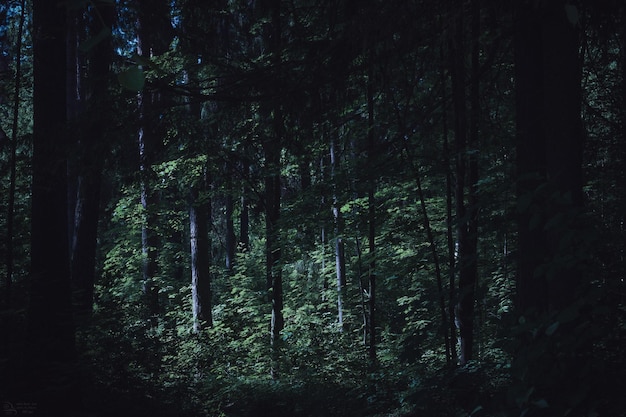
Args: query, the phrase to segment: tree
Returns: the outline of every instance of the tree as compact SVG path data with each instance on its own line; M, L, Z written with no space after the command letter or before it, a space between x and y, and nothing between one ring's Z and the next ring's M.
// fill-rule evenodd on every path
M515 62L516 87L518 242L517 308L523 324L545 329L534 335L530 332L519 334L521 339L513 369L520 388L535 386L531 396L518 404L537 415L552 415L566 412L585 413L593 406L591 385L585 385L585 392L573 403L562 393L579 388L579 381L594 379L593 370L588 368L591 336L579 330L592 315L582 312L583 305L594 303L583 273L587 250L584 236L582 179L583 129L581 119L581 70L578 9L567 1L534 3L519 3L516 8ZM536 406L538 400L546 401L546 407Z
M138 134L139 146L141 185L141 201L144 213L144 221L142 227L143 276L142 279L146 305L146 313L152 324L156 325L156 319L160 309L159 304L159 288L157 282L157 272L158 264L157 257L159 242L159 237L157 233L159 195L153 184L155 175L152 166L155 162L163 146L162 141L163 127L160 123L159 114L164 103L163 92L156 90L146 90L139 93L139 104L140 126ZM147 60L164 53L168 50L172 34L171 24L169 20L169 7L165 1L155 1L138 0L138 55Z
M515 43L517 131L517 177L519 240L518 304L521 311L543 313L564 308L572 303L581 283L581 274L570 256L577 239L575 235L562 236L562 231L570 226L561 215L570 216L582 206L582 156L583 130L581 122L581 77L578 34L575 6L564 1L541 5L536 8L529 4L520 5L517 9L517 29ZM552 259L554 270L546 269L546 259Z
M111 126L111 112L105 110L111 102L109 91L110 68L112 60L112 47L110 33L115 17L114 4L98 3L92 8L92 19L93 25L91 43L97 38L98 43L88 50L83 46L84 53L89 53L89 70L86 83L89 90L87 116L92 122L90 128L77 130L86 133L77 141L78 165L77 169L75 205L70 208L73 222L71 248L71 266L72 278L77 295L77 309L88 314L92 311L94 298L94 288L96 271L97 235L100 216L100 195L104 162L102 155L107 153L110 138L107 134L107 126ZM80 73L74 76L81 77Z
M283 143L284 127L281 104L277 99L271 103L272 119L272 126L271 133L264 139L262 144L265 160L265 197L264 201L265 209L266 237L266 263L267 285L270 297L271 309L270 342L273 349L274 361L272 373L276 378L279 374L276 360L279 353L280 334L284 326L283 307L283 287L281 265L281 232L279 223L281 204L281 164L280 160ZM268 41L272 66L278 71L282 62L281 53L282 42L281 5L279 0L273 0L266 5L271 23L268 35ZM273 87L277 93L278 97L282 97L280 80L278 76L274 81Z
M33 373L25 375L29 390L42 396L42 409L47 409L59 404L67 404L72 393L72 379L71 368L66 368L60 373L58 363L69 366L75 357L75 336L72 307L69 255L68 251L67 184L66 79L65 65L67 22L65 9L45 0L35 0L33 4L33 28L39 35L34 42L34 90L33 105L34 109L32 177L31 234L31 277L30 302L28 306L27 342L28 368Z

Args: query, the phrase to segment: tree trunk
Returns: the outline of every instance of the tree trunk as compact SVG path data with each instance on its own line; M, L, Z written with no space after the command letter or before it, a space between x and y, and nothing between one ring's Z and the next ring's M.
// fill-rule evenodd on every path
M446 182L446 236L448 259L448 289L449 293L448 314L448 318L450 342L450 362L455 365L457 361L457 335L455 307L457 300L457 293L455 283L456 260L454 234L453 203L453 189L452 170L450 158L450 153L447 106L443 106L442 122L443 148ZM443 45L440 52L441 63L440 75L442 87L442 97L447 92L446 83L447 85L444 65L445 59Z
M65 9L47 0L34 0L33 5L33 33L38 34L34 39L34 80L33 101L34 109L31 216L31 279L30 302L28 306L26 362L21 377L26 381L29 397L37 400L38 410L45 414L54 414L71 404L74 378L72 362L75 357L75 334L72 313L71 286L69 263L67 201L66 79L65 63L67 22Z
M376 184L376 180L372 170L375 165L376 143L376 139L374 131L374 73L373 48L370 44L369 49L367 95L367 109L368 113L367 124L368 128L367 139L368 177L367 181L368 187L368 253L369 257L368 280L369 303L368 304L368 328L369 338L368 355L371 365L375 365L377 360L376 347L376 248L375 242L376 232L376 202L375 198Z
M272 376L277 379L280 373L278 367L279 345L281 333L284 326L283 309L283 294L282 273L280 264L281 258L281 245L279 219L280 215L281 195L281 165L280 160L282 148L284 125L281 102L275 99L272 103L273 119L272 133L263 143L266 167L265 180L266 249L267 286L270 293L271 311L270 335L272 350ZM273 0L270 5L271 32L269 36L269 47L272 55L271 60L273 66L277 71L281 66L282 61L281 52L281 7L280 0ZM278 75L274 85L275 92L281 97L281 81Z
M336 274L337 296L338 318L339 331L343 331L343 300L345 296L346 278L345 273L345 254L343 238L343 220L341 214L337 193L336 174L338 169L337 148L336 138L332 135L330 141L330 154L331 176L333 191L332 202L332 208L334 223L335 245L335 262Z
M519 217L518 304L520 311L533 310L538 313L559 310L572 303L581 280L579 268L564 261L575 242L575 236L566 242L562 240L565 224L555 222L560 214L571 213L582 206L582 153L583 131L580 115L581 99L581 75L578 45L577 29L567 16L564 2L556 2L536 9L531 6L518 6L517 11L518 28L515 44L517 132L518 206ZM545 272L546 260L558 265L549 275Z
M156 280L158 265L157 259L158 255L159 237L157 232L159 195L153 186L156 175L153 171L152 167L163 145L161 128L158 115L163 98L158 91L144 91L139 94L140 127L138 136L139 146L141 189L141 201L144 215L142 227L142 249L143 259L142 282L146 312L151 324L155 326L159 312L159 289ZM164 0L138 0L138 55L148 58L162 54L168 50L172 35L171 24L169 20L169 4Z
M239 242L242 250L247 250L250 244L249 231L249 183L248 185L249 179L250 164L245 156L241 163L242 169L242 175L243 179L242 184L241 209L240 214L240 225Z
M200 195L199 186L194 186L190 191L189 211L190 221L190 245L191 261L193 330L195 334L206 327L212 327L212 297L210 267L210 243L207 224L211 214L211 201L209 197ZM206 180L202 179L201 184L205 185ZM206 192L206 185L201 188Z
M476 185L478 181L479 118L480 114L479 89L479 53L480 5L478 0L472 0L471 4L472 66L471 70L469 134L466 148L462 142L458 142L459 158L468 159L468 200L466 209L463 206L464 190L459 188L459 195L460 211L465 218L459 217L461 231L459 239L460 245L460 262L458 315L459 331L461 341L460 352L460 362L462 366L474 357L474 342L475 332L474 328L475 290L478 274L477 265L478 249L477 206ZM466 78L460 75L466 73L459 61L459 82ZM457 40L459 46L463 52L463 40L459 34ZM458 175L466 174L463 169ZM457 104L465 107L465 102ZM465 115L465 109L460 114ZM462 26L462 21L458 24Z
M464 2L459 2L459 7L461 11L456 17L454 37L451 41L451 70L454 116L456 167L456 181L455 192L457 227L457 239L459 262L459 291L455 314L456 323L459 329L460 343L459 359L461 365L465 365L468 361L472 359L474 334L473 325L474 295L474 288L476 280L476 245L473 237L470 232L472 228L469 216L473 208L466 207L465 196L467 169L466 159L468 154L467 123L467 107L465 87L466 70L464 61L465 55L464 22L462 10Z
M105 134L110 122L107 117L110 113L106 110L110 102L108 91L108 79L112 57L112 45L109 37L94 47L91 55L90 72L87 79L91 92L88 105L90 117L92 121L91 127L79 141L80 159L74 215L73 239L71 247L71 266L74 289L77 293L76 302L79 311L90 314L93 309L98 224L100 212L99 208L102 173L104 162L102 155L107 153L108 139ZM101 18L93 21L101 22L109 27L113 25L115 17L114 5L98 4L95 11ZM94 33L99 33L103 28L98 25L94 28Z
M225 264L226 268L229 272L233 271L235 261L236 245L236 238L234 228L234 205L233 192L234 192L232 179L233 173L230 162L227 162L224 171L226 180L225 181L225 193L224 197L226 228L225 243L226 249Z

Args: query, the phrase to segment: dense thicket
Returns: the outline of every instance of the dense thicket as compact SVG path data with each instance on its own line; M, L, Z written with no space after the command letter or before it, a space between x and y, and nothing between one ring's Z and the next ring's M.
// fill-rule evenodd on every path
M374 415L495 416L618 416L626 406L616 381L625 370L624 263L624 142L626 134L626 8L617 2L455 0L443 1L260 0L80 1L10 1L0 6L0 167L2 178L3 268L0 325L1 401L9 412L139 415L262 416Z

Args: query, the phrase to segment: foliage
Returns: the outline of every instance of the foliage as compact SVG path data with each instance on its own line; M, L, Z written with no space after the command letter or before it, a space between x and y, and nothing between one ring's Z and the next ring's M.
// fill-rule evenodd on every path
M624 239L623 139L626 116L619 91L624 91L625 43L616 17L602 17L598 10L575 10L583 33L583 115L588 137L584 158L586 207L547 214L533 199L566 208L569 196L541 186L528 195L516 191L521 179L515 169L515 65L510 46L514 23L508 6L485 1L480 9L481 37L465 39L479 44L479 145L461 152L455 148L455 110L451 95L453 24L465 11L460 3L316 1L268 2L179 0L167 3L171 15L159 17L172 24L174 36L167 52L145 57L134 53L137 13L131 3L117 2L119 26L101 31L80 44L87 57L80 76L87 77L94 47L111 35L116 53L108 79L109 100L95 111L111 112L110 125L104 126L109 146L90 149L104 159L93 310L90 320L77 320L77 342L81 364L96 390L114 398L104 408L112 413L141 397L153 402L155 416L170 409L193 416L583 416L618 415L623 395L605 374L620 378L625 360ZM532 226L543 225L565 250L538 265L537 274L545 277L576 266L587 280L576 302L557 312L519 312L516 305L516 275L519 252L516 219L522 209L533 210ZM458 229L465 220L453 189L462 181L455 167L469 157L476 157L481 178L472 186L472 208L478 215L474 327L475 357L462 368L447 357L445 340L454 353L460 349L454 325L460 267ZM16 221L16 309L0 315L2 331L22 323L28 294L30 133L32 129L31 52L23 57L25 76L20 111ZM207 254L213 324L193 331L189 205L209 203ZM271 299L267 279L268 235L280 243L280 259L273 267L281 272L284 326L273 346L270 339ZM148 321L142 273L148 249L154 250L158 267L154 279L160 309L155 321ZM160 133L148 180L139 169L137 131L149 127ZM266 229L267 179L279 174L281 204L277 230ZM369 303L375 295L376 359L368 358ZM158 247L141 249L147 213L154 214ZM1 73L0 113L11 111L11 78ZM159 102L150 118L138 111L137 92ZM21 349L16 335L0 349L0 365ZM268 167L267 143L278 140L280 167ZM230 233L240 240L232 268L225 267ZM94 112L79 117L70 127L84 136ZM336 264L343 255L346 267L346 285L339 288ZM89 10L97 1L67 1L72 11ZM146 185L155 191L155 201L145 207L140 197ZM8 180L7 156L2 147L0 167L4 185ZM13 37L15 15L2 26ZM78 159L78 150L70 145L69 158ZM197 200L190 204L190 190L198 190ZM374 295L368 277L377 277ZM28 30L23 41L33 43Z

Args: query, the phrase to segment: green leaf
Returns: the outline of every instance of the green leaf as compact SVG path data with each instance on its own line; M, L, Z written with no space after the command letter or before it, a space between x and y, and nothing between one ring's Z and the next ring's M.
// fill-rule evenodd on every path
M144 88L145 84L145 75L142 69L137 66L129 68L118 75L118 81L122 87L128 90L138 92Z
M533 401L533 405L537 406L539 408L547 408L548 406L548 402L544 399L538 399L540 400Z
M140 55L135 53L131 58L137 65L139 65L147 67L151 67L153 64L150 58Z
M109 27L105 27L96 35L92 37L81 43L81 44L78 48L82 53L88 52L101 42L111 36L111 30Z
M551 336L555 333L558 328L560 324L558 321L557 321L552 324L546 329L545 333L547 336Z

